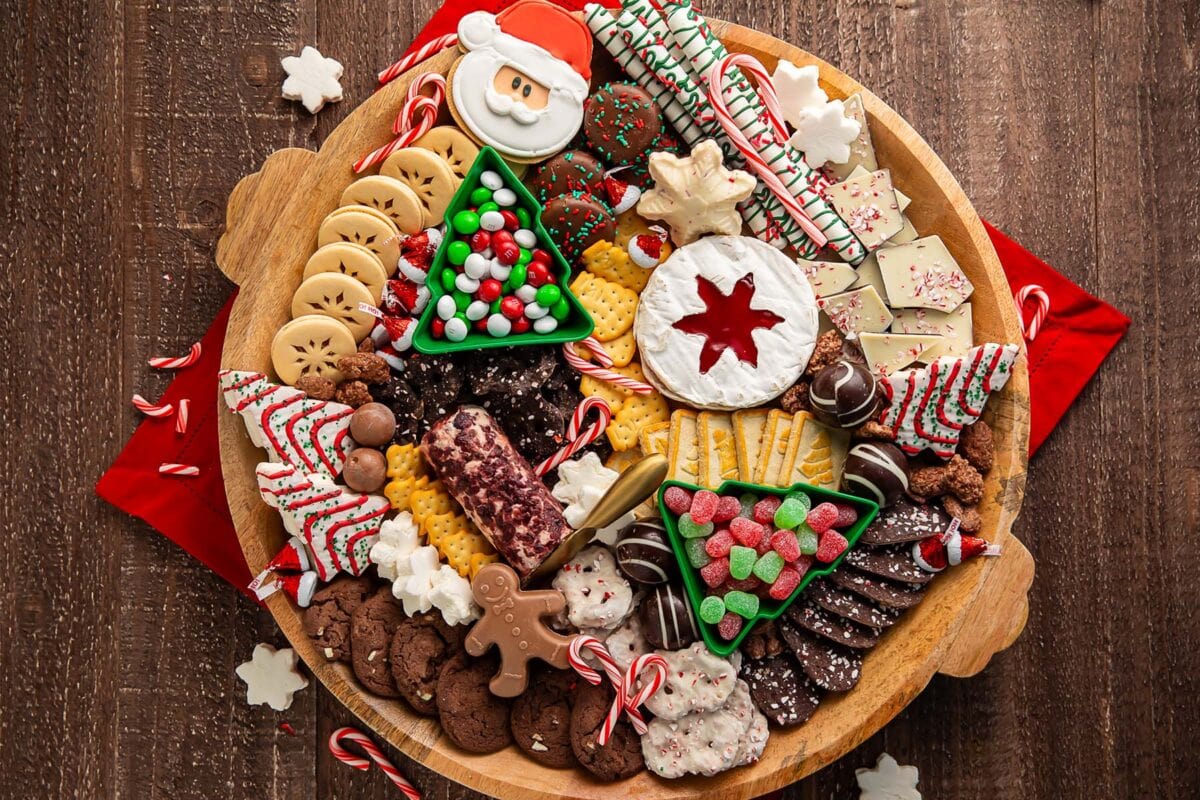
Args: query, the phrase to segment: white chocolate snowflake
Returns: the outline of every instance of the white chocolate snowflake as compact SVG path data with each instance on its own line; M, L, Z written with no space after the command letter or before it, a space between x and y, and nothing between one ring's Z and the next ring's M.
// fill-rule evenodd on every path
M588 452L577 459L564 462L558 469L559 480L552 489L553 496L565 505L564 516L573 529L580 527L592 510L619 476L617 472L604 466L595 452ZM606 544L614 544L619 531L634 520L633 512L628 512L606 527L597 531L596 538Z
M308 681L297 669L298 660L294 650L287 648L277 650L268 644L257 644L250 660L241 664L236 669L236 675L247 685L247 702L251 705L267 704L276 711L284 711L292 705L294 693L308 687Z
M380 529L379 539L371 548L369 556L371 562L375 564L380 578L390 581L395 581L413 553L420 545L420 532L409 511L404 511L392 519L384 522Z
M802 109L793 123L795 132L790 141L792 146L804 153L806 162L815 169L828 162L844 164L850 157L850 145L857 138L861 128L859 122L846 116L844 104L838 99L817 107Z
M873 769L867 768L856 769L856 778L860 791L860 800L922 800L922 794L916 789L919 778L918 769L912 766L900 766L895 759L886 753L882 753Z
M282 59L281 64L288 75L282 86L282 95L285 99L300 101L311 115L321 111L326 102L337 102L343 99L343 92L339 80L343 73L343 65L335 59L325 57L315 48L306 45L299 56L289 56Z
M819 69L814 65L799 67L787 61L781 60L772 76L772 80L786 122L795 128L800 113L806 109L823 107L828 100L826 93L819 86Z
M742 219L735 206L755 189L756 179L748 173L724 168L722 151L714 140L705 140L694 147L690 155L682 158L666 152L650 154L648 167L655 184L654 188L644 193L637 206L638 213L643 217L665 221L670 228L673 241L679 245L688 244L707 232L734 236L741 231Z

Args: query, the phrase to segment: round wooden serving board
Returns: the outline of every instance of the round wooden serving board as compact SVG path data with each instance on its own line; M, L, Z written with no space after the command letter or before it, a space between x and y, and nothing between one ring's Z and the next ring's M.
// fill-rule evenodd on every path
M266 601L283 632L317 678L368 726L399 749L438 772L473 789L503 798L720 798L751 798L792 783L842 756L887 723L925 687L935 672L964 677L980 671L993 655L1011 644L1024 627L1033 568L1032 556L1010 533L1024 494L1029 420L1028 371L1021 357L1004 391L989 402L989 420L996 434L997 457L981 508L986 539L1003 545L1002 557L976 559L934 580L924 602L885 635L867 657L859 686L842 696L829 695L809 722L797 728L774 731L759 763L711 777L664 781L645 773L619 784L599 784L581 770L550 770L529 760L514 747L483 757L460 751L442 735L438 721L411 714L404 702L379 699L361 690L346 666L327 663L303 632L301 614L281 592ZM218 244L217 264L241 289L231 316L222 362L223 367L271 372L270 347L275 331L289 319L289 300L314 249L320 220L338 205L341 192L354 178L350 165L364 153L391 139L390 127L414 74L448 70L456 55L446 51L375 93L336 128L318 152L289 148L269 156L261 171L242 180L230 196L226 232ZM1022 342L1006 278L977 215L952 175L917 133L889 107L851 78L802 50L764 34L713 19L712 26L731 51L750 53L772 70L778 59L819 66L823 86L832 99L862 92L880 164L891 169L896 184L915 200L907 211L919 232L940 235L975 286L973 305L976 342ZM277 513L260 500L253 472L264 453L252 445L236 415L219 415L223 474L232 515L251 572L258 572L285 541ZM616 71L606 54L597 48L595 85Z

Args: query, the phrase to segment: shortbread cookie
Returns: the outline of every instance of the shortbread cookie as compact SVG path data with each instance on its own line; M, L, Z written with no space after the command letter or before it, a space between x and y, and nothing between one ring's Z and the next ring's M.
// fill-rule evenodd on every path
M446 161L429 150L416 147L409 147L397 151L385 160L380 170L380 174L397 179L406 184L414 191L421 204L423 212L421 227L426 228L442 224L445 211L457 188L459 181Z
M666 681L661 689L646 701L646 708L657 716L665 720L677 720L688 714L715 710L724 704L733 690L736 679L736 671L729 661L709 651L703 642L695 642L688 648L672 652L661 652L668 664Z
M669 465L668 479L690 483L696 483L699 478L699 446L697 412L681 409L672 413L670 421L669 443L667 453Z
M764 433L770 413L768 409L749 409L734 412L731 416L734 428L739 480L746 482L754 482L756 470L761 452Z
M345 274L363 284L371 294L373 305L378 306L382 298L388 275L387 271L377 255L363 246L348 242L335 242L319 248L307 261L303 275L303 280L307 280L315 275L323 273L338 273Z
M366 286L348 275L337 272L320 272L306 279L297 289L291 303L292 317L297 318L307 315L323 315L338 321L348 329L355 342L365 338L375 324L375 317L363 308L374 308L372 295Z
M314 376L340 383L342 376L336 365L339 358L357 351L357 342L346 326L328 316L314 314L298 317L283 326L276 334L272 343L272 365L279 379L284 383L292 385L303 376Z
M643 217L664 221L670 227L672 240L680 245L687 245L707 233L734 235L742 229L742 219L736 208L737 203L749 196L756 186L756 179L747 172L726 169L723 164L723 154L715 140L706 140L693 148L690 156L682 157L666 152L651 153L647 167L655 183L654 188L644 193L637 206L638 213Z
M415 192L408 185L397 179L386 175L371 175L360 178L345 189L340 200L342 206L359 205L370 207L387 216L400 232L407 235L417 234L422 228L423 216L423 208ZM389 268L394 271L396 265L392 263Z
M464 179L479 154L479 148L470 137L454 126L436 126L413 142L412 146L429 150L446 162L452 172L460 181Z
M732 420L729 414L713 412L702 412L697 417L699 449L699 485L709 488L718 488L725 480L737 480L739 472L736 443Z
M615 559L607 548L597 546L585 549L565 564L553 580L553 587L564 594L567 604L567 618L576 628L610 630L621 624L632 608L633 593L629 584L620 573Z
M388 218L369 206L356 205L340 208L328 215L322 223L318 233L318 248L334 242L350 242L364 246L376 254L389 272L394 272L400 254L400 240L395 225Z

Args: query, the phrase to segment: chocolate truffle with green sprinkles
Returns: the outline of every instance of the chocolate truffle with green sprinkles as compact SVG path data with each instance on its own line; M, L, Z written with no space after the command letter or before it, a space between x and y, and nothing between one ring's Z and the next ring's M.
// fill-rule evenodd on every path
M541 216L541 222L565 258L571 263L575 262L588 247L600 240L614 241L615 236L615 218L607 204L593 195L581 191L552 198L545 206Z
M590 96L585 107L584 135L589 146L605 161L613 165L629 165L644 159L648 152L659 148L660 139L666 127L661 109L646 91L637 85L625 83L607 83Z

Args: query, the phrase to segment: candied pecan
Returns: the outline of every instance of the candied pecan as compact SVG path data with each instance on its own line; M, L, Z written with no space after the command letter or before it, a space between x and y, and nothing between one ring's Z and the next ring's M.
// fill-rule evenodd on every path
M372 401L372 397L366 383L358 380L351 380L340 383L335 394L335 400L346 405L356 408Z
M357 349L358 353L375 353L375 341L369 336L359 342Z
M333 381L328 378L316 375L304 375L294 383L295 388L304 392L309 397L316 400L325 401L332 400L335 394L336 386Z
M984 480L980 472L961 456L955 455L947 465L946 489L965 504L972 505L979 503L983 498Z
M980 473L985 475L993 468L995 451L993 434L989 425L981 419L963 430L957 451Z
M780 399L780 404L784 411L790 414L794 414L801 411L811 411L811 405L809 395L810 381L802 380L788 389Z
M876 421L869 421L853 431L852 438L856 440L873 440L894 441L895 437L895 432L893 428Z
M842 356L842 340L840 335L835 329L824 333L817 339L814 350L809 360L805 373L809 377L815 376L821 369L838 361Z
M337 362L337 367L345 379L351 381L362 381L366 383L379 384L386 383L390 377L390 370L386 362L382 357L372 353L360 352L340 357Z
M948 469L945 465L925 466L910 469L908 477L908 495L918 502L923 503L932 498L940 496L946 492L946 484Z
M943 509L951 516L960 520L959 530L966 534L977 534L982 526L982 520L976 505L965 505L952 495L947 495L942 498Z
M783 644L778 634L775 622L768 620L755 627L741 645L744 655L752 660L758 660L780 654L783 650Z

